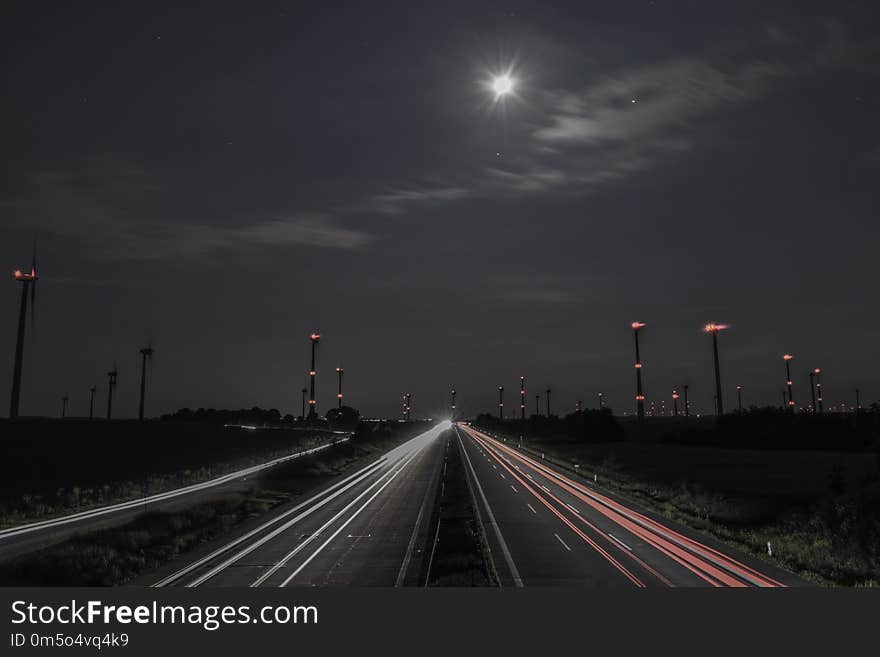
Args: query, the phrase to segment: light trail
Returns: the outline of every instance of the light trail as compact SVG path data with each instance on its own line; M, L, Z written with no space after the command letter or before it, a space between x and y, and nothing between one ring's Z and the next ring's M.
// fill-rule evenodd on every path
M390 450L376 461L325 490L313 496L277 517L223 546L153 585L157 587L166 586L182 580L188 575L209 564L233 549L242 545L253 539L254 541L195 579L186 583L185 587L196 587L211 579L245 556L274 539L333 500L342 495L386 467L393 468L395 464L429 443L449 427L449 422L442 422L423 433ZM269 533L261 536L264 531L302 509L306 509Z
M321 451L341 442L348 441L347 437L314 448L268 461L260 464L236 471L207 481L152 495L51 519L13 527L0 531L0 541L12 537L91 519L160 502L207 489L245 477L294 459Z
M785 586L780 582L763 574L727 555L696 540L679 533L645 515L632 510L605 496L583 487L574 481L537 461L506 447L500 442L471 429L488 441L493 448L508 454L553 480L565 490L586 503L606 517L651 545L707 581L716 580L715 585L719 582L732 586L744 586L742 582L734 579L731 575L757 586Z
M575 533L591 546L615 568L637 586L641 587L645 586L643 582L586 534L577 527L544 497L506 465L501 463L525 488L529 492L555 515ZM669 584L667 580L635 556L626 553L650 573L656 576L665 583ZM579 519L607 540L606 535L580 516ZM546 495L565 508L564 503L548 491ZM475 441L481 441L475 435L470 434ZM491 452L492 448L488 445L483 445ZM501 458L498 454L499 464Z

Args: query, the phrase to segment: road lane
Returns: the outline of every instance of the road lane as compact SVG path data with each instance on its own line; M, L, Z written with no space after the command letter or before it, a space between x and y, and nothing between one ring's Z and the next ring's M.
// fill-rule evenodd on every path
M485 447L468 436L463 427L457 427L461 447L473 465L476 476L484 492L524 586L564 586L571 585L597 587L626 585L630 586L639 585L625 568L621 569L609 562L608 556L585 541L579 529L533 492L534 488L524 477L519 481L515 470ZM504 577L503 561L498 558L502 551L496 537L487 531L488 538L503 585L513 585L513 579ZM515 491L511 487L511 479L514 483Z
M444 457L444 442L440 436L450 433L447 424L437 426L390 451L374 463L285 513L282 517L272 519L157 582L157 586L179 585L190 586L380 585L410 584L417 578L428 530L428 522Z
M602 571L615 571L624 578L623 583L651 586L781 586L780 574L769 576L740 556L732 557L730 548L708 544L714 543L644 514L599 490L594 485L556 470L537 460L522 454L505 443L466 426L460 426L460 433L466 446L483 466L482 477L492 480L504 471L534 498L529 502L537 511L554 516L557 525L564 525L585 544L604 559L594 564ZM513 553L527 551L529 538L535 535L532 530L505 531ZM502 495L503 487L496 488L497 499L492 501L494 506L516 508L515 494L509 489ZM525 583L543 583L543 574L540 569L530 572L537 564L520 565ZM571 546L564 532L557 532Z

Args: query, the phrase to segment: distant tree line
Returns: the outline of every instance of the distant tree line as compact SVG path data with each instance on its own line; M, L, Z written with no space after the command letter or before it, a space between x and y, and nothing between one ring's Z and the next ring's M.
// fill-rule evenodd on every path
M587 442L606 442L623 440L625 436L623 428L608 409L595 410L591 409L569 414L563 417L556 416L531 415L523 422L518 419L508 419L502 420L496 416L485 413L478 416L475 423L479 426L487 429L505 432L512 435L523 434L531 437L563 439Z
M563 417L532 415L523 423L517 419L500 420L497 416L485 413L478 416L475 423L479 427L513 436L521 434L536 440L564 440L599 443L624 440L634 442L669 443L703 446L731 447L757 449L800 449L846 451L880 451L880 409L872 407L855 414L829 413L792 413L776 407L754 407L747 410L727 414L719 418L708 416L649 417L640 422L635 417L617 418L607 409L574 412Z
M282 415L278 409L265 409L255 406L249 409L230 410L226 409L202 408L197 409L183 408L172 414L162 415L161 420L166 421L189 422L217 424L253 425L263 427L278 427L300 425L304 424L303 420L290 414ZM332 408L324 417L306 421L309 426L328 428L353 429L359 423L360 413L356 409L346 406L339 408Z

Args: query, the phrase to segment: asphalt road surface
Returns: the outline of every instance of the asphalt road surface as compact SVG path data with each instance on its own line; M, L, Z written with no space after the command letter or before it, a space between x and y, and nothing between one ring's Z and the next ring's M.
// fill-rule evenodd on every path
M529 586L578 585L592 587L621 586L660 586L772 587L804 584L796 577L740 554L729 547L637 509L585 479L573 476L513 448L512 444L491 437L461 423L455 427L456 439L465 453L467 466L477 483L476 495L496 566L503 584Z
M464 424L443 423L400 446L354 474L342 478L305 501L190 562L172 564L153 584L162 586L422 586L430 569L433 540L432 512L442 492L445 463L449 449L461 449L479 524L488 542L489 551L501 586L668 587L693 586L772 587L802 584L798 578L735 551L721 543L637 509L582 477L574 477Z
M395 448L370 465L336 482L304 501L189 563L175 565L153 586L376 586L419 585L427 558L426 547L432 544L431 517L447 449L454 436L447 421Z

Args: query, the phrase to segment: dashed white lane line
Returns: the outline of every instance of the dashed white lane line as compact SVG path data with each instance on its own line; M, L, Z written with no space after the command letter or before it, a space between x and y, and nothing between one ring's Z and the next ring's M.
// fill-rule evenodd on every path
M578 509L571 505L566 503L566 506L574 512L580 515L580 511Z
M499 472L499 475L502 477L500 478L506 479L505 475L504 474Z
M543 485L541 485L541 487L545 492L550 493L550 489Z
M558 540L567 551L571 551L571 549L559 535L554 533L555 538Z
M531 474L526 473L526 478L527 476L530 480L534 481L534 479Z
M617 538L612 534L608 532L608 536L626 549L631 552L632 548Z
M512 485L509 487L516 493L518 492L516 488Z
M537 513L531 504L527 503L527 507L530 509L533 514L537 515Z

